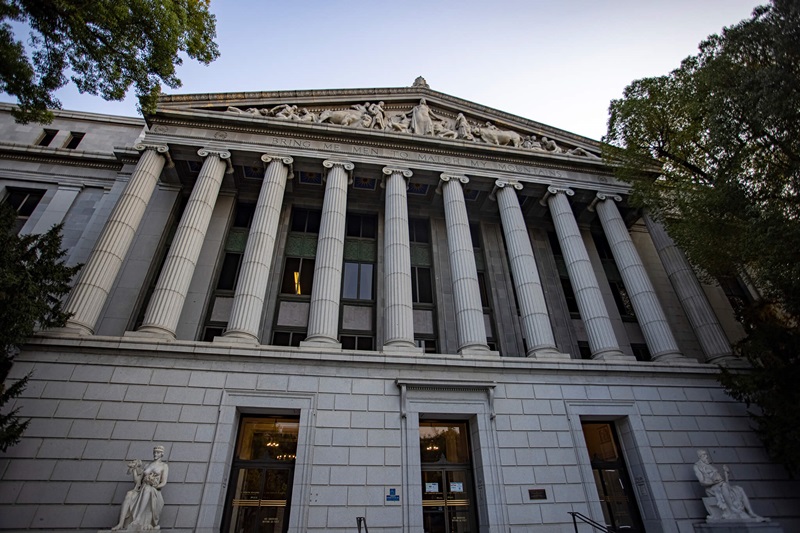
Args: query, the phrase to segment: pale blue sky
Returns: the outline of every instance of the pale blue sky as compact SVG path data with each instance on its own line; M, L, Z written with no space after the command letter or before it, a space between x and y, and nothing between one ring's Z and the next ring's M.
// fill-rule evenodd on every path
M329 0L212 0L211 10L215 13L221 57L207 68L188 60L178 71L184 87L167 93L207 93L273 90L383 87L409 86L418 75L423 75L433 89L596 139L605 133L608 105L633 79L664 74L677 67L683 58L696 52L698 43L708 35L749 16L758 0L461 0L397 1ZM90 95L80 95L71 85L57 93L65 109L136 116L135 99L130 97L123 102L108 102ZM0 95L1 101L13 101L6 95Z

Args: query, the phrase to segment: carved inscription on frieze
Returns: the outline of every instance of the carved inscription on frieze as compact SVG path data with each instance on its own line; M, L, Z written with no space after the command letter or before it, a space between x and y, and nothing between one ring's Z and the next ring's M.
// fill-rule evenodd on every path
M558 170L533 166L495 162L477 159L424 153L417 152L329 142L324 142L284 137L270 136L268 140L269 144L281 147L300 149L318 150L350 155L385 158L415 162L464 167L476 169L505 171L513 173L553 177L564 177L564 173Z

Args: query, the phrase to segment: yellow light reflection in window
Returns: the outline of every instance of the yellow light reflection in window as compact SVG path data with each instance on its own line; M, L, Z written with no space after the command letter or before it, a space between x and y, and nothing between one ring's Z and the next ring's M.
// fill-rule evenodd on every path
M302 294L301 290L300 279L300 272L295 271L297 272L294 272L294 278L295 292L298 296Z

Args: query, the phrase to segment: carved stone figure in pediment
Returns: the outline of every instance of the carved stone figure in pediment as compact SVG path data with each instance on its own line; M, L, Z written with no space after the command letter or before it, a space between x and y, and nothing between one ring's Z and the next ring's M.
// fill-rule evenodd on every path
M490 144L494 144L502 146L507 146L520 147L523 142L523 137L519 134L513 131L507 130L501 130L491 123L487 121L485 126L473 128L473 134L485 142Z
M591 153L580 147L576 147L572 149L566 151L567 154L585 157L589 157L598 158L598 156L592 153Z
M697 450L698 460L694 465L694 472L698 480L705 490L707 497L702 500L708 512L707 520L711 521L720 520L742 520L762 522L770 520L755 514L752 509L748 498L743 489L739 486L731 484L729 480L730 471L727 465L723 465L723 474L711 463L709 454L706 449Z
M298 114L293 117L295 121L296 120L302 122L309 122L313 123L318 121L318 117L316 113L312 112L305 107L300 109Z
M433 121L433 132L436 136L449 139L456 139L458 135L457 132L449 128L447 123L443 121Z
M280 118L289 120L294 119L297 115L298 109L296 105L281 104L281 105L275 107L270 110L268 116L272 116L276 118Z
M434 134L434 128L433 124L434 120L442 120L431 111L424 98L422 98L417 106L416 106L406 115L410 114L411 122L410 129L412 133L419 135L430 135Z
M530 135L523 140L522 147L523 148L534 150L544 151L542 145L537 139L535 135Z
M387 125L387 129L397 132L404 133L410 133L409 127L410 128L411 120L406 114L402 114L400 115L396 115L391 117Z
M455 123L455 129L457 133L457 138L462 139L474 141L475 139L472 133L472 127L466 118L463 113L459 113L456 118Z
M541 139L541 143L544 148L549 151L556 153L561 153L562 149L558 145L555 140L549 139L543 136Z
M347 109L345 110L324 110L319 116L318 123L323 123L327 122L333 124L344 126L353 126L357 127L364 126L365 121L368 125L371 121L371 117L364 112L358 109Z
M369 105L368 110L372 118L371 128L383 130L387 128L384 109L383 108L385 102L381 101L376 104Z
M420 76L418 76L413 83L412 87L420 87L429 88L429 86L424 77Z

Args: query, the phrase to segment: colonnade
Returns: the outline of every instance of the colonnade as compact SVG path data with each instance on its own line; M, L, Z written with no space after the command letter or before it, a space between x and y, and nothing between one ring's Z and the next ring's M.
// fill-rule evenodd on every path
M136 232L166 160L167 146L139 145L144 152L64 308L73 315L66 329L91 335ZM225 172L232 172L229 151L202 149L197 154L205 158L139 330L128 334L173 339ZM286 183L292 176L292 157L264 155L265 172L244 255L227 330L216 340L257 344ZM350 161L325 160L325 188L309 311L307 339L300 346L339 347L338 332L348 186L354 166ZM498 205L529 358L569 358L557 349L538 269L517 193L524 185L516 180L498 179L493 193ZM411 169L385 166L384 297L385 350L415 351L408 214L406 191ZM437 190L443 197L459 354L491 354L486 338L483 311L463 189L469 177L443 172ZM588 338L593 359L629 359L622 352L570 203L571 189L551 186L540 202L549 209ZM591 207L596 210L653 359L663 361L682 358L666 317L617 207L619 196L599 193ZM691 301L689 318L710 361L731 353L708 302L698 296L699 285L662 230L648 222L657 250L682 302Z

